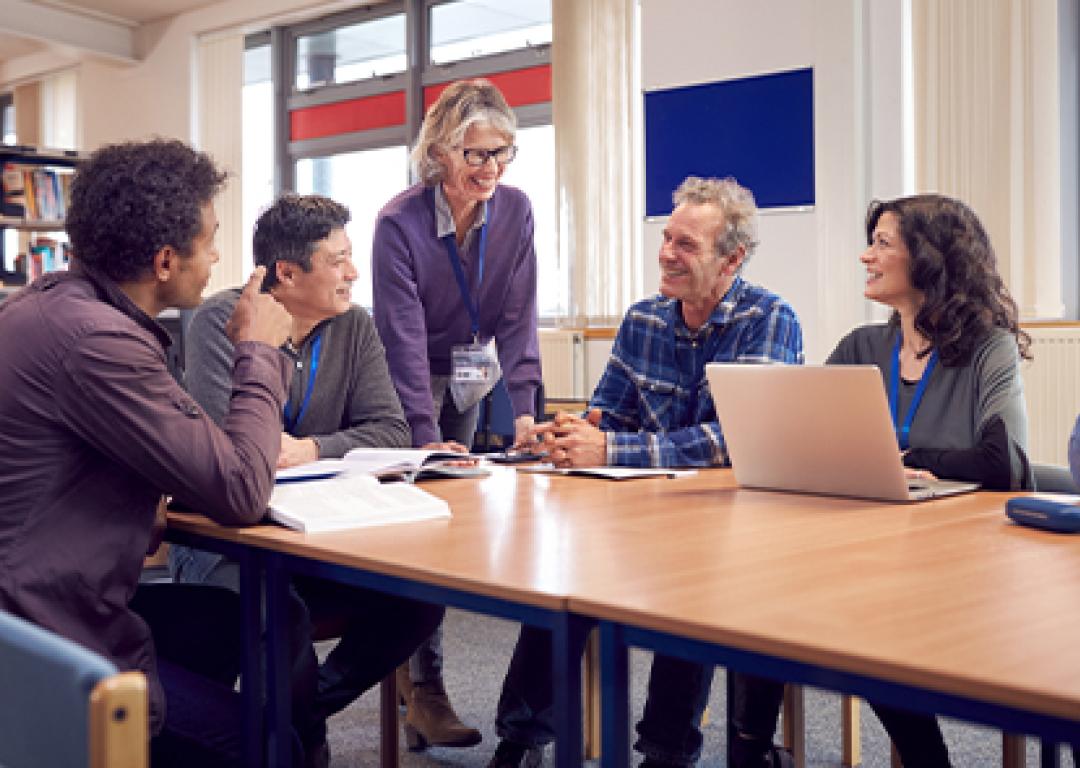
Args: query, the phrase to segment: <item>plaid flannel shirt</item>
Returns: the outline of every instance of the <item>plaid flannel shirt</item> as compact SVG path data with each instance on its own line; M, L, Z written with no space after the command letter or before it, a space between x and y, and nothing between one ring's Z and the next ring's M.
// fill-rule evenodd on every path
M726 465L730 462L705 375L707 362L785 363L800 364L804 360L800 322L792 308L782 298L738 277L702 328L691 332L683 322L680 302L659 295L631 305L619 330L608 365L588 406L602 411L601 429L607 432L607 460L609 465L634 466L697 466Z

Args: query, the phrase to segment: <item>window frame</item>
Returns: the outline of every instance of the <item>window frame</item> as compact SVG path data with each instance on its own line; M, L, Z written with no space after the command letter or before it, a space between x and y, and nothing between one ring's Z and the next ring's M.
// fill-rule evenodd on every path
M463 78L488 77L498 80L500 75L542 67L551 68L551 43L546 43L440 64L432 64L430 45L432 9L455 0L391 0L377 6L356 8L293 24L272 27L269 31L248 36L246 46L270 43L270 64L273 93L273 150L274 196L296 188L299 161L398 146L404 146L407 155L415 144L424 117L425 91ZM374 77L354 82L325 84L303 89L296 88L298 39L307 36L399 14L405 14L406 72ZM398 94L404 95L404 121L399 124L293 139L292 114L297 110L326 107L359 99L387 97ZM547 100L512 107L521 130L554 124L551 97ZM358 115L344 106L335 116L348 123ZM418 181L410 162L406 173L410 184ZM396 96L389 109L400 109L400 96ZM308 114L315 125L321 118ZM381 114L374 106L370 115Z
M463 78L495 75L551 64L551 44L545 44L436 65L430 62L431 9L455 0L395 0L377 6L352 9L287 26L274 27L270 32L248 37L264 42L268 35L271 48L271 68L275 94L275 195L295 186L296 163L300 160L398 145L410 147L415 143L423 115L424 90ZM298 38L404 13L406 24L406 71L349 83L334 83L301 90L295 87ZM392 94L404 92L406 118L404 124L335 134L331 136L293 140L291 136L290 115L295 110L329 105L351 100ZM552 124L553 116L551 101L513 107L520 128Z

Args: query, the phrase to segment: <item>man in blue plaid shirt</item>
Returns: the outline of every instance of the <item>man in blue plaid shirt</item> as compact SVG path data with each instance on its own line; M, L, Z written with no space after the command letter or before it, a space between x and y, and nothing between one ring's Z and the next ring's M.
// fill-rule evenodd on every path
M793 309L780 297L744 280L739 273L756 246L756 207L752 194L734 181L688 177L674 194L675 208L664 229L660 254L660 294L637 303L628 310L617 336L610 360L584 417L565 413L533 429L557 466L711 466L728 464L728 455L705 375L706 362L802 363L802 330ZM646 756L641 768L691 767L701 754L702 736L699 727L712 680L712 667L656 654L651 672L648 697L635 748ZM502 740L488 768L518 767L529 750L551 740L550 639L547 632L523 627L498 705L497 729ZM741 754L740 724L736 716L731 751L734 766L787 766L789 756L776 751ZM735 675L737 695L745 677Z

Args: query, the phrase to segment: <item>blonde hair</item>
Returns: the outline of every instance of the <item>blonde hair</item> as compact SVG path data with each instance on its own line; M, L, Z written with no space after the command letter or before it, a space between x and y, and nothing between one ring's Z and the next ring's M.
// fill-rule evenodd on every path
M717 236L716 247L720 255L729 255L741 245L745 248L744 262L749 259L758 244L757 237L757 207L752 193L731 177L721 179L690 176L685 179L672 196L676 207L685 203L696 205L710 204L719 208L723 216L723 226Z
M448 86L428 110L421 126L417 142L412 151L411 158L416 173L425 184L432 185L443 179L446 169L437 155L459 145L470 125L478 123L486 123L505 136L509 144L513 143L517 125L515 116L499 89L486 79L459 80Z

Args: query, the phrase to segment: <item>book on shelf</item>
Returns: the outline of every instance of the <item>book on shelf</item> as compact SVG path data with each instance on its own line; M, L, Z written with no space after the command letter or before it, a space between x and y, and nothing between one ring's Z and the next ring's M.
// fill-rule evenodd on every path
M8 161L3 164L2 178L3 190L3 201L0 214L23 219L28 222L47 221L60 221L65 217L73 172L35 164Z
M3 164L2 174L3 190L2 206L0 212L4 215L15 217L23 217L25 213L25 190L23 168L19 164L8 162Z
M297 482L276 483L270 500L269 515L271 519L290 528L307 533L329 532L374 526L451 518L451 512L448 503L409 483L381 483L372 475L360 473L344 473L334 477Z

